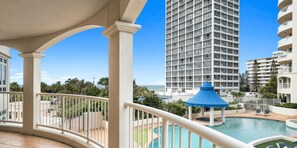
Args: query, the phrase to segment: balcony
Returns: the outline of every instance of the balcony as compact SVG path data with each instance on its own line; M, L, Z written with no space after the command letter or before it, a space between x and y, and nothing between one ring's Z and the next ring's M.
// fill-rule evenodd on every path
M292 67L280 67L278 71L278 74L282 75L283 74L287 74L292 73Z
M278 59L278 63L284 63L292 61L293 57L292 53L290 52L284 52L283 55L279 56Z
M293 40L291 36L288 36L288 37L281 39L278 43L278 49L284 51L288 50L288 49L292 48L292 46Z
M279 0L278 3L278 9L280 10L289 5L292 4L292 0Z
M87 143L88 147L93 144L93 147L108 147L109 134L114 131L109 128L109 121L114 120L109 116L110 102L108 98L79 95L60 94L42 93L38 93L36 102L34 108L36 109L37 121L35 130L38 131L37 136L42 132L43 136L52 134L61 139L68 137L77 142L82 143ZM203 125L197 124L189 120L179 116L153 108L133 103L126 102L125 107L130 117L122 121L128 125L129 132L121 134L128 137L129 148L148 145L155 139L158 139L158 147L162 146L166 148L169 142L168 135L168 126L173 125L178 126L182 129L188 130L193 134L199 135L202 146L202 140L205 139L213 143L213 146L226 147L250 147L250 146L242 142L207 127ZM30 119L24 119L22 115L25 113L28 108L23 107L23 93L19 92L1 92L1 101L6 102L2 108L6 109L6 113L2 118L1 123L4 123L0 127L18 125L17 128L22 129L24 121ZM154 130L148 130L153 133L147 133L148 142L144 142L144 136L137 133L145 128L143 127L158 129L158 133L154 133ZM157 138L148 136L158 134ZM70 145L77 147L82 147L82 145ZM162 128L162 133L161 135L160 128ZM134 142L136 138L138 142ZM192 143L188 140L188 144Z
M289 21L288 21L280 25L278 29L278 36L284 38L288 36L292 35L292 28L293 24L291 20Z
M280 83L278 88L281 89L290 89L291 87L291 83Z
M278 21L281 25L282 24L287 21L292 20L292 16L293 8L292 4L290 5L289 5L280 10L280 11L278 15Z

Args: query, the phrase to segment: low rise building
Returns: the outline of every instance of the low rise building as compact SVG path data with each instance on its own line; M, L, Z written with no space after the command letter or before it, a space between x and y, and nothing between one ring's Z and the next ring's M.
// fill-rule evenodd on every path
M279 68L278 57L283 55L283 53L279 51L276 52L273 52L272 57L262 58L250 60L249 59L246 63L246 69L248 73L248 79L251 87L252 85L253 87L254 71L255 71L254 68L255 60L257 64L257 75L259 86L261 87L268 83L268 82L273 74L277 74Z

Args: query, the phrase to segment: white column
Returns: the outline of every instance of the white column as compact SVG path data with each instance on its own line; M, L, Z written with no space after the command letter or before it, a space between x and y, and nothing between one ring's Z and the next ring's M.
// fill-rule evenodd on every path
M210 109L210 126L214 126L214 108L212 106Z
M225 123L225 107L223 107L221 111L221 114L222 122Z
M204 107L201 108L202 117L204 117Z
M39 118L39 110L38 112L39 106L39 101L37 96L36 98L36 94L40 92L41 75L40 72L40 59L45 56L44 55L39 53L27 53L19 55L24 58L24 67L23 72L24 70L23 79L23 85L24 89L23 96L23 125L24 133L33 135L33 131Z
M191 120L192 120L192 106L188 106L188 111L189 111L188 115L188 119Z
M129 111L124 105L125 102L133 102L133 45L133 33L140 29L139 25L117 21L112 25L107 28L103 33L109 40L109 116L108 129L109 127L108 136L109 141L107 145L111 148L125 148L129 147Z

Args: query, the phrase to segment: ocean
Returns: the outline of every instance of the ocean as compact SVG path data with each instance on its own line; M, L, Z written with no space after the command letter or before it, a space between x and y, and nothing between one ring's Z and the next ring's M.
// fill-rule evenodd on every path
M165 90L165 86L163 85L139 85L142 87L146 87L150 90L155 91L164 92Z

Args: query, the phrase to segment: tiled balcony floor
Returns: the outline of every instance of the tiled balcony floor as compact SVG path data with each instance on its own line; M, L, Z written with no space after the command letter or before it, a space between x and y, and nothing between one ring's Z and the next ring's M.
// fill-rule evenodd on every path
M0 132L0 148L70 148L70 146L68 146L59 142L54 141L43 138L33 136L29 136L16 133L2 132Z

